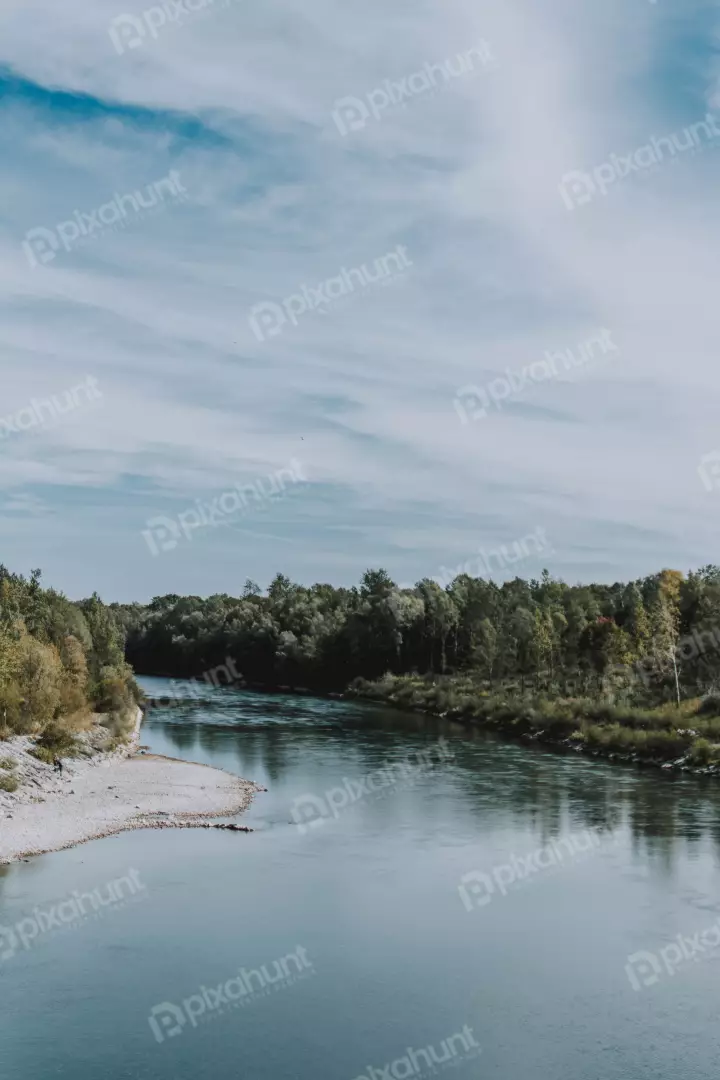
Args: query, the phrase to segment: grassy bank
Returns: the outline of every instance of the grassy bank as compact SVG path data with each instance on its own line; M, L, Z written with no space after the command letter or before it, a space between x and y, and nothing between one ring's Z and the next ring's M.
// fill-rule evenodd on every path
M471 678L454 676L443 678L388 675L376 681L356 679L349 689L348 695L412 711L421 711L556 745L657 764L720 772L720 699L716 697L683 701L680 706L668 705L646 709L623 706L582 698L551 698L533 694L507 694L489 691Z

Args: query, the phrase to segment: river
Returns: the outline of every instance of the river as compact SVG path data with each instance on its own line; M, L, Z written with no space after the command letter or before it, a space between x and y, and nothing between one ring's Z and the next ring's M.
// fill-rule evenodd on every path
M717 997L720 968L720 785L692 777L676 777L518 745L451 724L362 704L228 691L214 693L212 703L150 710L142 739L153 751L221 767L266 786L244 818L253 834L197 830L136 831L0 869L0 927L22 930L16 948L0 947L0 1076L20 1080L282 1080L392 1080L449 1075L486 1080L714 1080L718 1065ZM140 679L150 694L167 692L166 680Z

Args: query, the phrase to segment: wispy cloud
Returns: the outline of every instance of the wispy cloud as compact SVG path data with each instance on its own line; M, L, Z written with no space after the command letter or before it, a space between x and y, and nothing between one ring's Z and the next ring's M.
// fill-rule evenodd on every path
M627 154L700 123L718 108L713 18L698 0L590 5L469 2L398 9L376 0L357 9L326 0L300 12L286 0L271 0L255 12L238 3L175 21L167 14L155 37L144 15L153 4L128 5L145 28L139 45L116 50L108 28L125 13L115 0L94 3L5 0L2 17L2 112L9 157L0 184L0 278L6 286L2 326L5 416L92 375L103 389L103 406L2 443L0 493L36 498L53 518L52 536L21 514L12 520L4 558L15 567L42 565L53 582L77 595L98 586L109 597L149 596L165 591L210 592L227 589L240 557L253 577L265 582L279 568L302 580L355 581L368 563L383 564L400 581L527 533L529 522L546 521L555 551L547 568L570 577L614 579L671 564L682 568L714 559L715 504L697 478L698 463L717 442L714 209L720 160L700 127L701 152L666 152L667 163L620 177ZM171 519L208 493L273 472L296 456L313 479L305 498L283 501L263 519L264 543L234 528L208 532L212 558L189 543L165 559L147 559L137 528L161 507ZM585 364L582 378L533 379L532 393L510 394L493 422L460 424L452 403L460 387L488 388L558 348L583 342L596 327L609 327L623 362ZM313 308L302 293L398 249L404 246L413 265L391 288L366 288ZM114 217L107 205L175 173L188 193L181 207L167 196L161 213L149 213L97 229L88 220ZM557 187L570 170L592 173L615 155L617 179L569 213ZM462 55L473 57L475 71L425 87L418 73ZM271 302L280 333L261 341L247 320L255 305ZM356 131L338 103L356 98L370 114ZM52 231L44 249L22 248L30 229ZM481 42L487 42L494 63L480 63Z

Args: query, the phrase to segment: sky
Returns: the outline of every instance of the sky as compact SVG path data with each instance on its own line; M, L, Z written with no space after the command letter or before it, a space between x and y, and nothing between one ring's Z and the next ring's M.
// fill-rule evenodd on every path
M367 0L363 3L220 0L62 0L3 0L0 16L0 110L5 155L0 185L1 358L0 443L1 562L21 573L41 566L44 581L76 599L97 590L106 601L142 601L166 593L239 593L247 577L265 587L278 570L301 583L355 584L367 567L383 567L402 585L460 570L533 578L545 567L568 582L627 580L668 566L686 571L716 560L720 498L720 349L716 296L720 245L719 7L696 0Z

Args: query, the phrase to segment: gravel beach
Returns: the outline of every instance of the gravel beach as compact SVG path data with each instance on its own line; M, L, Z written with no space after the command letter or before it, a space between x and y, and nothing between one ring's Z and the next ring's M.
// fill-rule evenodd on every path
M187 827L193 820L239 813L248 807L258 786L225 772L194 763L147 754L136 755L141 719L141 713L130 743L119 751L66 760L62 777L27 753L34 743L26 736L0 743L0 760L15 761L14 773L21 785L15 793L0 792L0 865L23 857L61 850L86 841L137 828ZM80 737L89 755L97 734L96 729Z

